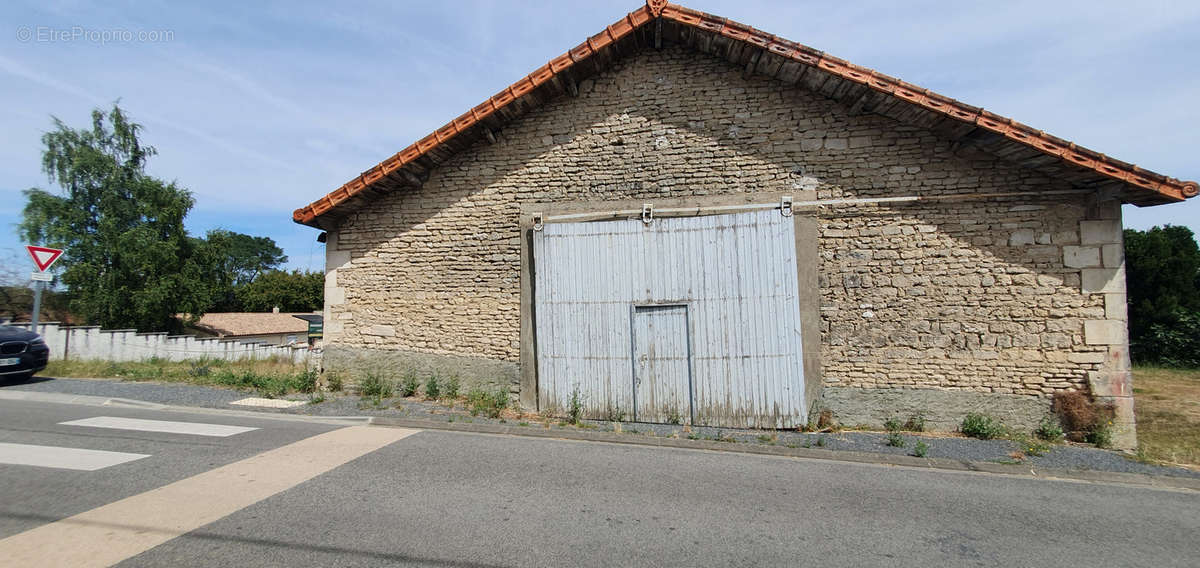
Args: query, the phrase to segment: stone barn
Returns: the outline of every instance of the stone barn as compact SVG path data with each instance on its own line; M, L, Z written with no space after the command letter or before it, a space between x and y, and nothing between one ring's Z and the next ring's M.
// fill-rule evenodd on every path
M346 184L294 213L294 221L325 231L327 252L324 327L326 369L433 372L510 389L526 409L561 413L576 396L590 417L736 427L795 427L826 408L843 424L873 423L922 411L937 428L952 429L967 411L985 412L1026 428L1037 424L1057 391L1081 390L1118 408L1119 445L1135 444L1123 260L1121 203L1152 207L1195 197L1198 185L1150 172L1014 121L742 24L657 0L650 2Z

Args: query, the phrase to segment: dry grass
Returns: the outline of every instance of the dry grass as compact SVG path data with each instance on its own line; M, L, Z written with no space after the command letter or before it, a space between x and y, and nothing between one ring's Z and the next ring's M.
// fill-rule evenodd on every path
M1200 369L1172 369L1148 367L1137 367L1134 371L1134 383L1135 407L1140 454L1149 460L1200 467Z

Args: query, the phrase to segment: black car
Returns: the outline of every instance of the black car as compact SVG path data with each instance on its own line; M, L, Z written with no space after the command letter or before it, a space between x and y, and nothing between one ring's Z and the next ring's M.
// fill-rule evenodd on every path
M49 354L49 349L42 337L34 332L11 326L0 325L0 381L19 381L26 380L47 366Z

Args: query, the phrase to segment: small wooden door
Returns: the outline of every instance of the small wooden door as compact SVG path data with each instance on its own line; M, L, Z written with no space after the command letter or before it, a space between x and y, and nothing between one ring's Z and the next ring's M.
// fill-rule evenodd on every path
M634 420L644 422L690 424L692 419L691 355L688 327L688 311L686 305L662 305L658 306L635 306L632 315L632 344L635 413Z

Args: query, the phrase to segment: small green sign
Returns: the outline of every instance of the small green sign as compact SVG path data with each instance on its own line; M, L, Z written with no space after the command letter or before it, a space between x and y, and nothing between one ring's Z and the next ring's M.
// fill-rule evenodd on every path
M308 331L308 338L321 338L323 334L323 322L309 322Z

